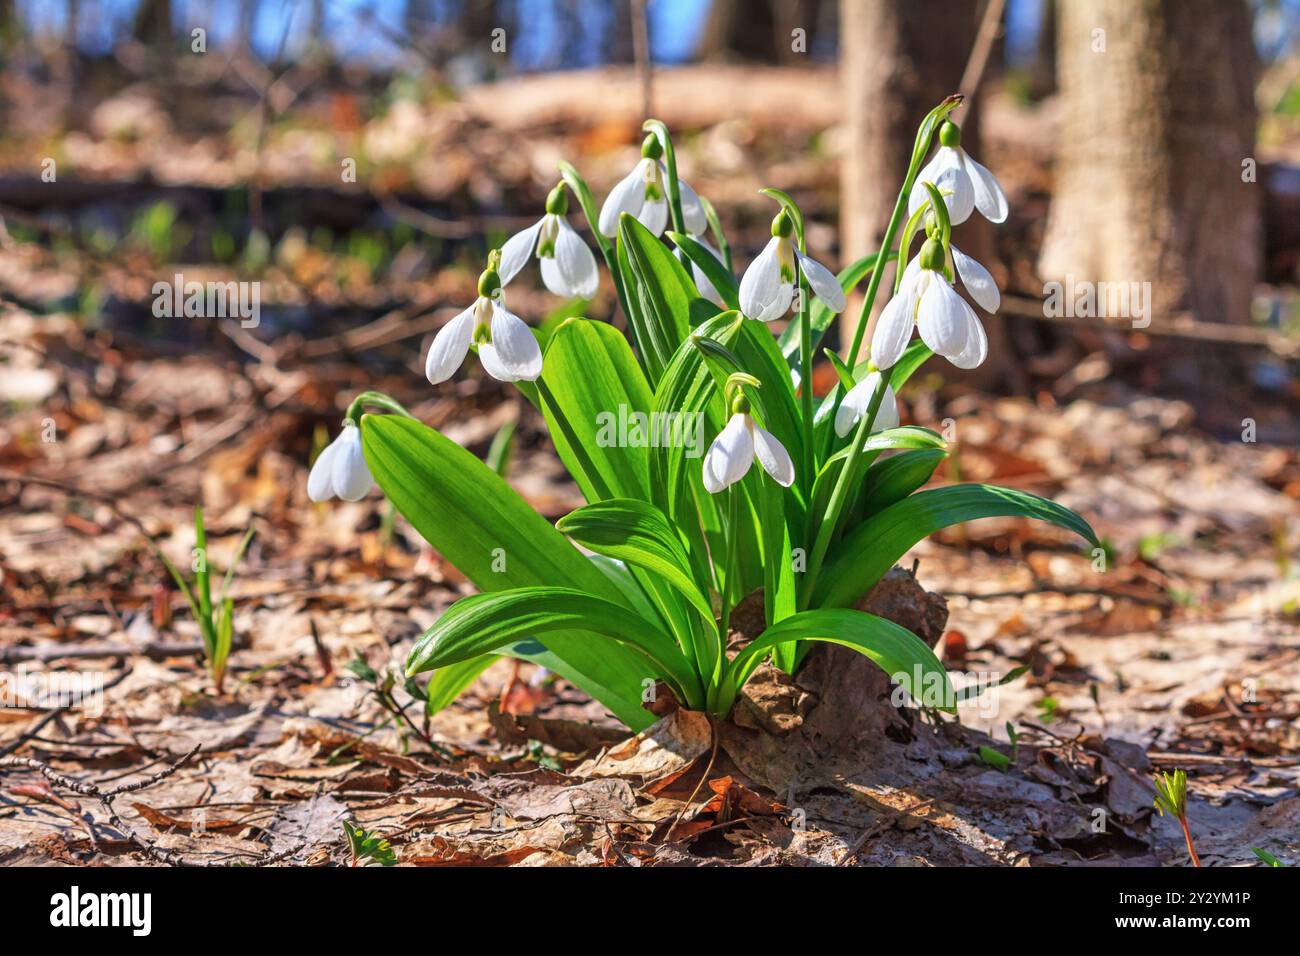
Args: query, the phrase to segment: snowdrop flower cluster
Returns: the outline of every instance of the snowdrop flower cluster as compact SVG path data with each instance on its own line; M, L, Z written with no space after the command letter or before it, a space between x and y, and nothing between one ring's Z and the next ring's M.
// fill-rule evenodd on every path
M360 429L352 419L345 419L341 433L320 453L310 471L308 481L308 496L314 502L323 502L336 496L346 501L358 501L366 495L375 484L366 463L362 449Z
M426 360L426 376L432 385L446 381L462 364L472 344L485 370L494 378L505 382L535 381L542 372L542 354L537 341L528 325L505 307L501 277L491 264L480 276L478 287L479 296L475 303L447 323L434 339Z
M739 301L742 313L748 318L771 322L783 316L789 311L797 278L796 268L806 277L815 296L837 314L846 307L846 298L837 278L824 266L802 253L792 239L794 224L784 208L771 223L771 238L763 250L745 272L739 287Z
M566 219L569 204L563 183L552 189L546 203L546 213L537 223L511 237L502 248L499 274L502 287L506 285L524 268L534 251L539 262L543 283L550 292L561 297L591 299L595 294L600 282L595 256Z

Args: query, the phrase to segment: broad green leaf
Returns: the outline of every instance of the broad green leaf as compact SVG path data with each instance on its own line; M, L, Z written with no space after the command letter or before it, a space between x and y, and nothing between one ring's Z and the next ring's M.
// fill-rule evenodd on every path
M735 277L717 257L704 245L693 237L669 231L668 237L712 283L729 310L739 310L739 285Z
M618 234L618 253L620 264L626 264L625 286L629 307L638 314L640 329L636 329L643 358L651 371L650 378L655 382L691 329L693 313L691 304L701 300L687 271L661 241L632 216L625 213L621 216ZM641 334L649 341L640 341Z
M679 648L657 627L632 613L627 607L568 587L525 587L464 598L452 605L416 643L408 658L405 672L409 675L494 652L520 638L537 637L555 632L581 631L609 638L639 655L648 666L642 669L641 678L662 677L687 706L699 710L703 705L703 689ZM597 650L608 650L609 645L594 641Z
M846 535L831 553L816 583L812 604L823 607L848 607L869 589L916 543L940 529L963 522L988 517L1025 517L1043 520L1076 533L1095 546L1098 540L1088 523L1073 511L1041 497L1017 490L986 485L973 484L942 487L922 491L886 508Z
M487 592L530 585L550 584L571 587L626 605L619 589L527 503L499 476L466 450L420 422L396 415L364 415L361 423L364 452L368 467L385 494L423 538L481 590ZM549 636L546 645L566 666L555 670L593 696L636 730L649 724L648 715L639 705L644 668L635 656L618 646L593 647L586 635L555 632Z
M712 608L702 589L692 577L689 558L677 534L659 509L645 501L630 499L613 499L579 508L557 521L556 529L593 551L658 574L678 591L710 622L714 620Z
M864 483L865 493L856 511L861 517L868 517L904 499L926 483L940 463L947 457L947 453L936 447L905 452L877 463L868 471Z
M518 383L543 412L557 453L589 501L618 497L649 498L648 447L661 439L651 414L653 394L622 333L606 323L583 319L570 319L557 329L545 354L543 375L540 384Z
M476 657L472 657L458 663L438 668L433 673L424 689L426 696L426 713L430 715L437 713L453 701L485 670L498 659L498 655L486 654Z
M862 611L832 608L800 612L767 629L733 658L718 702L723 713L729 710L737 692L770 649L787 642L813 640L839 644L863 653L906 689L915 700L944 711L955 708L953 690L945 669L928 646L910 631L891 621Z

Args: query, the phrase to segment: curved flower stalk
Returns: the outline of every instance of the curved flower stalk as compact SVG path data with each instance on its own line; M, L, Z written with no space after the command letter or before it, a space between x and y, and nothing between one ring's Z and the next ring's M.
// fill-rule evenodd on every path
M987 336L975 312L955 290L944 272L945 256L941 241L927 238L916 260L917 269L904 277L898 292L886 305L880 316L872 341L871 360L881 369L890 368L899 360L910 339L913 326L917 328L923 341L934 352L946 358L959 369L977 368L987 358Z
M802 252L792 238L795 230L794 223L787 211L783 208L772 221L771 238L757 258L750 264L740 282L739 299L742 313L748 318L771 322L785 315L790 308L797 279L796 268L806 278L815 296L836 313L842 312L846 305L846 298L838 280L830 270Z
M543 282L549 291L560 297L591 299L600 285L596 257L567 220L568 200L563 181L550 193L546 202L546 213L538 222L513 236L502 246L499 274L502 287L507 286L525 266L534 251L539 262Z
M991 172L968 155L960 145L960 126L946 119L939 129L940 147L933 159L919 171L917 181L939 183L943 177L947 185L945 199L953 226L965 222L976 208L990 222L1003 223L1008 216L1008 206L1004 192ZM927 199L923 190L913 190L909 202L908 214L915 213Z
M345 419L341 433L319 454L309 473L307 490L309 498L314 502L322 502L337 496L346 501L359 501L374 487L374 481L363 456L360 430L354 420Z
M881 372L873 369L847 392L836 412L834 423L835 432L841 438L846 437L857 425L863 416L867 414L874 395L881 382ZM886 384L882 401L869 432L873 434L898 427L900 420L896 397L892 388Z
M741 382L757 386L757 380L749 376L737 375L728 380L728 390L735 389L730 404L731 415L726 425L710 445L703 462L703 485L710 494L717 494L745 477L756 458L764 470L780 485L788 488L795 480L795 470L791 457L778 438L755 423L750 413L750 401L740 388Z
M426 376L433 385L449 379L462 364L471 346L475 349L485 370L494 378L505 382L534 381L541 375L543 360L538 342L525 322L505 307L497 263L498 253L489 256L489 267L481 274L478 285L479 296L475 303L447 323L434 339L426 360Z
M603 235L612 238L617 235L620 214L629 213L656 236L661 236L669 221L669 211L666 179L668 172L662 160L663 149L657 137L652 134L645 138L642 148L642 158L625 177L613 187L600 210L598 228ZM679 179L683 224L687 232L693 235L703 234L708 228L707 219L698 195L684 180Z

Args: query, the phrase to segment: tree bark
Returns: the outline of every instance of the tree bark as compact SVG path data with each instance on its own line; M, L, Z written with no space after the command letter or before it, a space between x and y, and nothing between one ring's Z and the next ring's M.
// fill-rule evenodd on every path
M1252 157L1255 143L1254 68L1250 13L1246 0L1072 0L1058 5L1058 74L1063 115L1052 202L1039 268L1043 280L1065 282L1150 283L1150 318L1158 322L1172 313L1190 312L1202 320L1248 322L1252 289L1261 269L1260 183L1243 181L1243 161Z
M840 66L848 126L841 176L841 212L842 258L845 264L878 249L905 175L917 128L927 112L958 87L977 29L975 0L840 0ZM988 243L986 224L976 215L962 227L961 249L977 258ZM971 112L963 108L954 118L963 125L962 142L978 157L978 129L962 115ZM845 317L841 345L852 335L857 313L852 304ZM890 286L882 285L875 302L875 313L888 301ZM885 275L885 283L892 279L892 270Z

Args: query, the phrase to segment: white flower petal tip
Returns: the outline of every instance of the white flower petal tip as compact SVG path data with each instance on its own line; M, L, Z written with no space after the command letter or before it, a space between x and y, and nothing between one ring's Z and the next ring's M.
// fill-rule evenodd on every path
M914 325L914 291L918 282L905 278L899 292L888 302L878 318L870 349L871 358L878 368L887 369L896 364L906 348Z
M880 372L870 372L846 394L837 411L834 425L837 435L842 438L847 436L858 424L863 416L868 412L871 401L880 383L881 377ZM871 429L871 435L898 426L899 416L896 398L891 387L887 385Z
M479 346L480 361L491 376L503 381L534 381L541 375L543 358L539 345L531 330L525 322L498 302L494 306L491 322L491 342Z
M846 297L838 279L827 267L796 250L799 265L813 292L821 301L835 313L843 312L847 304Z
M625 212L637 217L644 203L645 171L649 160L642 158L627 175L614 186L602 206L598 219L598 228L605 237L613 238L617 235L620 215Z
M967 155L964 159L972 189L974 207L992 223L1001 223L1005 221L1009 213L1006 197L998 181L990 171Z
M539 234L548 217L545 216L533 225L512 236L501 248L501 257L497 272L502 286L508 285L517 274L524 268L536 245Z
M989 313L996 313L1000 305L1000 293L993 277L985 267L973 258L965 255L954 245L950 247L954 266L964 286L978 305Z
M941 146L934 158L917 174L916 183L909 198L909 215L913 214L928 200L929 192L920 185L925 182L932 182L944 196L952 225L957 225L967 220L973 211L977 210L994 224L1004 222L1008 215L1008 205L1004 192L991 172L968 155L963 148Z
M776 482L784 487L788 487L793 484L795 477L794 465L786 449L776 437L751 421L748 422L752 430L754 454L763 468Z
M447 323L436 335L427 355L425 370L428 381L436 386L452 376L462 364L468 352L475 325L475 313L479 306L476 302Z
M590 299L595 296L599 283L599 274L594 254L569 223L564 218L558 218L553 256L542 257L540 261L543 281L549 291L561 297Z
M323 450L312 467L308 480L308 495L313 502L323 502L336 496L347 501L358 501L370 492L375 484L364 458L360 430L353 422L347 420L340 435Z
M781 275L780 248L781 239L773 236L749 266L742 277L738 294L740 310L747 318L768 321L772 321L787 310L793 295L793 283L783 283ZM786 303L780 313L772 314L780 303L783 297Z

